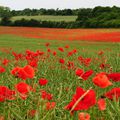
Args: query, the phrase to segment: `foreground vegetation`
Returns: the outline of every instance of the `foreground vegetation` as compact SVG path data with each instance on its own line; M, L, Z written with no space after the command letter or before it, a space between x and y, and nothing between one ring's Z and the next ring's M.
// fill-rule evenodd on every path
M0 119L11 120L91 120L120 120L119 110L120 112L119 92L112 92L112 97L104 94L109 91L113 88L119 88L120 84L120 76L114 79L108 75L112 73L120 73L120 62L120 44L118 43L87 42L77 41L64 41L32 39L24 38L16 36L10 35L1 35L0 38L0 90L1 88L0 97ZM77 105L82 105L83 107L74 106L76 103L75 101L73 106L69 109L70 102L74 97L76 89L80 91L77 93L76 91L76 97L78 94L78 99L80 100ZM96 83L95 81L96 74L102 73L104 72L103 77L100 81ZM83 89L87 92L83 93L80 89ZM85 73L80 74L80 70ZM83 95L83 99L81 99L81 95ZM86 118L84 118L84 114L86 114ZM85 74L86 71L90 71L89 72ZM89 95L90 91L91 93L90 97ZM94 91L96 95L94 97ZM91 101L95 101L92 104ZM91 98L91 94L93 97Z

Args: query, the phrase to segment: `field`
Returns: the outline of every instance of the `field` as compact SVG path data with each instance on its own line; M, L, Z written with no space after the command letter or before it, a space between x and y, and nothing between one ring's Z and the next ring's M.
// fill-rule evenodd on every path
M59 16L45 15L40 15L38 16L18 16L12 17L12 19L13 21L22 19L23 18L28 20L32 19L46 21L64 21L68 22L75 21L77 17L78 16Z
M120 93L120 30L118 29L51 29L46 28L4 27L0 27L0 120L120 120L120 99L119 101Z
M20 36L28 38L47 39L45 40L66 40L75 41L73 40L82 41L91 41L89 42L93 41L106 42L120 42L120 29L58 29L44 28L40 28L24 27L0 27L0 33L1 35L6 34L4 35L8 34L7 35L11 34L13 35Z

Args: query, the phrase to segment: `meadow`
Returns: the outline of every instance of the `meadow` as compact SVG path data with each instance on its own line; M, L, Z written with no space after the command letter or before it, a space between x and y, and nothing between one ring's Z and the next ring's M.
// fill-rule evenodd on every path
M120 95L120 38L120 29L71 29L73 30L65 29L56 29L34 28L0 27L0 120L120 120L120 103L119 99Z
M10 18L13 20L11 21L20 20L23 18L27 20L33 19L37 20L46 21L63 21L68 22L75 21L77 17L78 16L59 16L45 15L38 15L40 16L36 15L38 16L17 16Z
M60 40L64 41L68 40L73 41L88 41L92 42L90 41L99 42L120 42L120 29L65 29L49 28L40 28L24 27L2 27L1 25L0 30L0 35L12 35L21 36L27 38L34 38L48 40Z

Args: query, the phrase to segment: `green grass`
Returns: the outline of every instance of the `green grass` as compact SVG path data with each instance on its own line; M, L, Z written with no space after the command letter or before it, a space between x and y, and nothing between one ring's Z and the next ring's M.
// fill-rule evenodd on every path
M46 49L44 44L47 42L50 42L52 45L52 49L56 49L57 47L62 46L69 45L70 43L71 48L75 48L81 50L86 49L91 51L94 50L92 51L97 51L103 49L108 49L106 48L113 50L115 51L113 52L118 52L120 48L120 43L116 43L104 42L93 42L89 41L91 42L83 41L69 41L65 40L67 41L53 40L46 40L30 38L26 38L20 37L13 35L0 35L0 47L11 47L18 50L19 51L25 50L26 48L27 46L27 48L32 50L43 49L43 50ZM18 49L19 48L21 49Z
M65 22L75 21L77 17L78 16L59 16L45 15L42 15L38 16L18 16L12 17L12 19L13 21L22 19L23 18L27 19L28 20L32 19L46 21L67 21Z
M35 52L37 50L44 51L46 54L39 58L39 63L35 75L34 79L27 79L25 82L30 85L33 86L37 85L36 92L33 93L31 92L26 100L22 100L17 96L16 100L11 101L7 100L4 102L0 102L0 116L4 116L6 120L78 120L78 112L86 112L90 114L92 120L98 120L96 119L102 120L99 118L104 118L104 120L120 120L120 116L119 114L120 110L120 106L119 102L109 101L111 100L106 99L107 103L107 107L105 111L99 111L97 105L93 107L86 111L76 111L72 117L69 112L63 108L72 100L72 96L75 92L77 86L80 86L86 90L92 87L96 92L97 99L99 99L102 94L107 91L114 87L119 87L120 83L114 83L113 81L113 86L107 87L109 88L102 89L92 83L92 79L96 73L103 72L109 72L109 67L102 70L99 68L99 64L105 59L107 64L111 66L114 72L120 72L120 58L119 54L120 50L120 43L112 43L94 42L72 41L62 41L50 40L34 39L24 38L16 36L10 35L0 35L0 61L5 58L9 59L10 63L6 66L1 65L6 69L5 73L0 74L0 84L8 87L14 90L14 85L22 81L21 79L13 76L9 73L14 67L19 66L25 66L28 62L25 60L20 60L16 63L12 54L10 53L13 51L24 54L25 56L25 50L29 49ZM95 73L86 81L82 81L78 79L78 78L75 74L75 70L71 69L72 70L65 69L69 60L75 63L75 67L84 69L85 70L93 69ZM41 99L39 91L43 89L54 95L52 101L56 102L56 107L53 109L48 111L44 109L46 101ZM85 66L78 61L78 56L82 56L86 58L91 57L92 61L89 67ZM44 86L39 86L38 82L39 78L44 78L48 79L48 84ZM32 109L37 110L37 114L33 118L29 116L28 111ZM77 53L72 56L67 57L67 53L73 49L77 49ZM51 53L48 53L45 43L49 42L50 44ZM65 65L61 65L59 62L59 58L64 58L65 62ZM58 47L62 47L66 50L63 53L58 51ZM101 56L98 55L98 52L102 50L105 53ZM57 52L57 56L53 56L52 54L53 50ZM68 50L63 47L68 44L70 47ZM8 49L10 54L4 52L4 49ZM99 58L99 61L96 61L95 58ZM13 48L10 51L9 48ZM66 90L68 87L68 91Z

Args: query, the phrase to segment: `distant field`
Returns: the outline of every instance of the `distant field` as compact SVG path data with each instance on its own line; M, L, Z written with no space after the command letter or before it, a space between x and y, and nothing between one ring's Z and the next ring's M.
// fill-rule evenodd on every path
M68 40L75 41L73 40L82 41L80 40L85 41L95 41L100 42L98 41L103 42L120 42L120 29L61 29L51 28L53 29L49 28L40 28L24 27L0 27L0 35L14 35L21 36L27 38L34 38L48 40L61 40L65 41Z
M38 16L18 16L12 17L12 19L13 21L23 19L21 18L29 19L27 20L32 19L33 19L45 21L69 21L67 22L71 21L75 21L77 17L78 16L57 16L45 15L42 15Z

